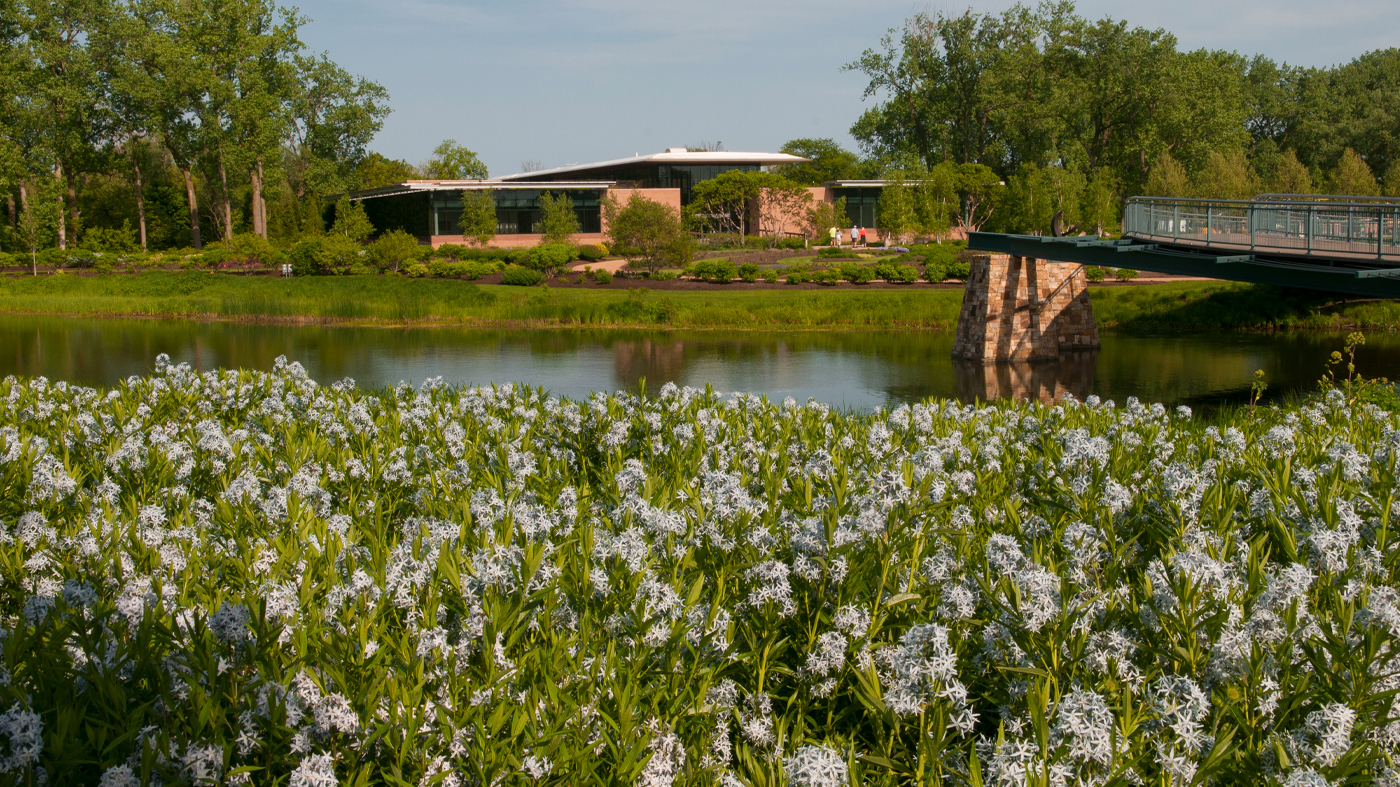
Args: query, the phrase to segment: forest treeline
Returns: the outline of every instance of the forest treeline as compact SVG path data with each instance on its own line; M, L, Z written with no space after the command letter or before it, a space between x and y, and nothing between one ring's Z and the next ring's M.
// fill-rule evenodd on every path
M851 127L860 152L848 152L830 140L793 140L782 149L812 158L812 163L781 169L794 182L815 184L842 178L886 178L880 222L898 236L942 233L953 227L1045 233L1056 210L1084 231L1113 231L1126 198L1138 194L1243 198L1262 192L1400 195L1400 49L1375 50L1335 67L1307 68L1227 51L1183 50L1170 32L1078 17L1071 2L1057 2L992 14L918 13L845 68L865 76L872 105ZM381 156L368 148L390 110L387 90L307 48L298 36L307 19L264 0L0 0L0 249L19 252L48 247L117 251L195 247L241 234L258 235L281 247L324 231L326 197L415 177L486 177L486 168L474 152L448 139L418 166Z
M1056 209L1089 230L1114 224L1127 197L1140 194L1245 199L1262 192L1400 195L1400 49L1375 50L1336 67L1307 68L1227 51L1183 50L1170 32L1136 27L1108 18L1093 22L1077 15L1071 2L1053 2L1031 8L1020 4L1001 14L918 13L846 67L868 79L865 97L874 104L850 128L862 155L841 151L827 140L795 140L784 149L819 158L798 173L814 178L885 177L904 183L912 221L973 226L1019 232L1045 232Z
M192 247L251 233L281 244L322 232L325 196L420 175L485 176L485 169L474 154L449 140L439 147L432 160L416 167L372 153L367 148L390 110L388 91L373 81L351 74L322 53L310 52L297 35L308 19L263 0L0 0L0 188L5 216L0 242L10 252L49 247L123 251Z

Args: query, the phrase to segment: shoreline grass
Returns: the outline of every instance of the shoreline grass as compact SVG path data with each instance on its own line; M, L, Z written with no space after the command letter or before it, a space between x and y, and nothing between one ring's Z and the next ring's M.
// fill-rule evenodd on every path
M756 330L954 330L962 301L962 291L949 289L711 290L648 290L644 281L628 291L504 287L457 281L358 276L285 279L237 277L203 272L151 272L133 276L0 278L0 314L79 317L174 318L272 324L454 325L458 326L606 328L653 327ZM1253 331L1312 329L1337 330L1393 330L1400 326L1400 302L1356 299L1238 283L1189 281L1134 287L1093 287L1090 291L1097 322L1102 329L1131 333L1191 333L1218 330Z

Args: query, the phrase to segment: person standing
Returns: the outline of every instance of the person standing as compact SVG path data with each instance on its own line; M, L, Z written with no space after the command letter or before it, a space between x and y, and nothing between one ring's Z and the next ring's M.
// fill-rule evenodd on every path
M837 227L832 226L829 231L831 245L835 247L840 247L841 232Z
M863 226L860 230L860 245L863 247L868 247L868 243L866 234L866 230Z
M853 248L856 246L858 238L858 230L857 225L853 224L850 231L851 243Z

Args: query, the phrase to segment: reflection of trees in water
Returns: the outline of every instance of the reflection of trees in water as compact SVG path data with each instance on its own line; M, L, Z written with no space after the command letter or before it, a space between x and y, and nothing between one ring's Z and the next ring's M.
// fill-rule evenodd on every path
M655 391L667 381L682 381L686 358L686 343L678 339L659 338L617 341L612 346L615 378L628 390L634 388L642 376L648 380L650 390Z
M1087 350L1059 355L1059 359L1034 362L986 363L958 359L953 361L953 370L959 399L966 403L1007 399L1038 401L1049 405L1060 400L1066 392L1081 400L1091 393L1095 377L1098 350Z
M327 384L347 375L371 387L441 375L449 380L475 383L512 381L528 367L532 383L578 391L633 386L645 375L654 391L669 379L701 387L707 383L763 391L820 389L819 395L839 402L843 395L894 403L955 396L965 401L1011 396L1051 402L1067 391L1081 398L1091 393L1121 402L1131 395L1146 401L1205 404L1246 397L1254 369L1265 369L1273 396L1313 388L1331 351L1342 348L1341 333L1216 334L1168 337L1105 336L1102 351L1074 360L1015 366L954 365L950 359L952 334L931 332L716 331L418 328L282 326L203 322L0 317L0 375L44 376L77 384L111 386L134 374L149 374L160 352L204 370L219 368L269 369L279 354L303 363L317 380ZM1370 376L1400 377L1400 338L1372 332L1357 356L1359 371ZM603 366L571 362L580 353L603 361ZM613 358L610 370L600 352Z

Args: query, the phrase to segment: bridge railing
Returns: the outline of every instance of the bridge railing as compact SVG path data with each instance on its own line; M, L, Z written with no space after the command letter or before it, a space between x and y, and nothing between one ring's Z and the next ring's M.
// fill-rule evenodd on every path
M1129 199L1124 218L1124 233L1133 237L1191 245L1208 245L1222 248L1290 254L1320 255L1337 258L1400 260L1400 200L1290 195L1265 195L1253 200L1209 200L1178 198L1136 197Z

